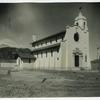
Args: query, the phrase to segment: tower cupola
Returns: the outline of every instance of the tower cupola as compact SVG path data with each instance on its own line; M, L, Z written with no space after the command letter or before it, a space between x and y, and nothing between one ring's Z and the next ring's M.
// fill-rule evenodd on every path
M79 9L79 13L77 17L76 16L74 25L78 26L83 30L87 31L88 29L87 24L87 20L85 16L83 16L81 9L80 7Z

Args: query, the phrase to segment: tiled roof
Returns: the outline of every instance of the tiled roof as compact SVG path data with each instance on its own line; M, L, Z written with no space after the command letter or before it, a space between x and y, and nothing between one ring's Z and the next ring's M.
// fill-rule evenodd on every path
M32 58L30 59L35 59L35 57L33 55L26 53L27 54L23 53L18 53L18 55L19 57L25 59L23 58L27 59Z

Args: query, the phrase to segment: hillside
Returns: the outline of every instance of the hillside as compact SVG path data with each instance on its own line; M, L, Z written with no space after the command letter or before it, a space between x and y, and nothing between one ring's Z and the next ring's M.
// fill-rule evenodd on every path
M4 48L0 48L0 60L3 59L16 59L16 55L19 56L17 55L22 56L26 55L25 56L27 55L27 57L31 55L31 50L27 48L21 48L7 47L2 47Z

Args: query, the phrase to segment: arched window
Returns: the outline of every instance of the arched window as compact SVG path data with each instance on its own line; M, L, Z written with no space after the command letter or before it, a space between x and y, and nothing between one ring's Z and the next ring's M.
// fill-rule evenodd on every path
M76 24L78 27L78 22Z
M85 24L86 24L84 21L84 27L85 29Z

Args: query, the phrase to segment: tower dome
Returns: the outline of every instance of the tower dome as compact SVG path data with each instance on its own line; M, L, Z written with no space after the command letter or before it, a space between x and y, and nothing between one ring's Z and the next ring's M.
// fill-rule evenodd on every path
M78 10L80 10L78 15L75 19L74 25L78 26L83 30L87 31L88 30L87 23L87 18L84 16L83 15L81 9Z
M84 16L83 15L81 11L80 10L79 15L74 19L76 20L80 20L81 19L86 20L86 17Z

